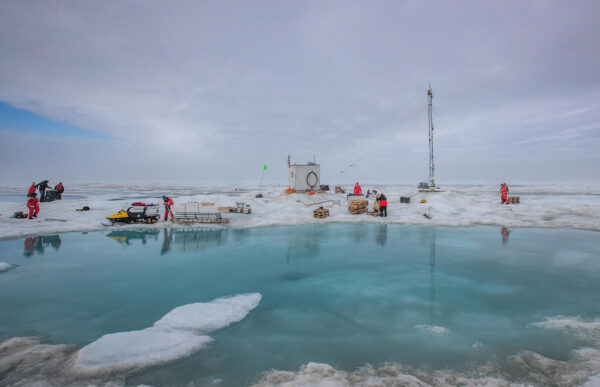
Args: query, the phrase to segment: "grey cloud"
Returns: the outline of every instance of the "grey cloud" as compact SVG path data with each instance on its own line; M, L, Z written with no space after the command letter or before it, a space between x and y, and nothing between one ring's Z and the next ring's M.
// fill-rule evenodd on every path
M593 148L600 135L594 124L600 121L599 37L598 3L590 1L575 2L387 2L171 2L13 2L0 4L0 100L47 117L121 138L129 150L112 156L111 163L121 163L120 172L165 176L182 165L211 166L197 169L201 179L249 176L265 162L278 166L268 171L285 180L285 159L289 152L301 161L316 153L325 171L336 172L358 159L349 181L365 176L375 179L418 180L427 175L425 90L430 80L434 88L439 181L464 178L456 169L455 159L475 170L484 164L491 175L503 173L505 162L531 160L521 177L541 175L540 165L572 165L569 176L600 179L589 162L598 158ZM89 159L66 146L62 155L98 171L101 156ZM24 159L14 171L26 173L37 167ZM46 137L26 137L41 147L49 141ZM591 129L578 133L567 131L588 125ZM139 163L154 169L140 172ZM557 169L555 179L561 179L563 169Z

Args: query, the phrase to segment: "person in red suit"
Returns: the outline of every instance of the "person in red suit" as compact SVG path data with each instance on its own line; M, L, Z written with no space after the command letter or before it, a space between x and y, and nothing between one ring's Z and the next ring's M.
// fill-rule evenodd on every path
M59 194L59 200L63 199L62 198L62 194L63 194L65 189L63 183L61 182L54 187L54 190L58 192Z
M357 182L355 186L354 187L354 195L357 196L361 195L362 193L362 189L358 182Z
M502 184L501 185L501 204L509 204L508 197L508 188L505 182Z
M36 218L39 213L40 208L39 205L39 201L37 198L37 194L33 192L33 195L29 198L27 202L27 206L29 209L29 213L28 218L31 219Z
M30 186L28 190L27 197L31 197L32 195L32 194L36 193L36 186L34 181L31 186Z
M170 215L172 220L174 219L174 216L172 211L171 208L174 204L173 200L171 198L164 196L163 195L163 200L165 208L165 212L164 221L167 221L170 213Z

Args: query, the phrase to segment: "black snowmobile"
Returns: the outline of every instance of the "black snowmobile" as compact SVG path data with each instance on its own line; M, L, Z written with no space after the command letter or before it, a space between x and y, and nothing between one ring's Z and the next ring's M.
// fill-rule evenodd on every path
M58 191L54 190L50 190L45 193L44 200L42 201L46 202L50 202L56 200L61 200L61 195Z

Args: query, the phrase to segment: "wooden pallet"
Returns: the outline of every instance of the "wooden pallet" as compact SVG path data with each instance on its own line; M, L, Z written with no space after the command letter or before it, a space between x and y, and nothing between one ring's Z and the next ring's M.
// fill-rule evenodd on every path
M519 204L520 202L520 196L509 196L508 199L509 203L514 204Z
M330 214L329 210L322 207L316 208L318 209L313 210L313 216L316 218L325 218L329 216L330 216Z
M350 213L354 215L366 213L368 210L368 200L359 199L355 200L354 200L349 204L348 209Z

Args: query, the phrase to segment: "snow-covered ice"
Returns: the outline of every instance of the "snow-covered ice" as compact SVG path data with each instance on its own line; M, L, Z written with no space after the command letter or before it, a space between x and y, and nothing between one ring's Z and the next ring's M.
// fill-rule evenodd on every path
M310 196L306 194L284 194L285 186L270 186L261 190L265 198L256 199L257 187L238 189L233 185L219 186L183 186L142 184L134 186L116 184L68 186L64 200L41 204L40 218L31 220L12 218L14 211L26 211L25 188L7 184L0 186L0 238L4 239L38 234L105 229L106 216L112 214L136 201L160 203L162 194L172 197L176 204L187 202L215 202L215 208L221 206L235 206L236 202L244 202L252 207L252 215L228 214L232 221L226 227L246 227L334 222L379 222L422 225L457 226L492 225L511 227L564 227L600 231L600 185L541 185L511 186L510 196L521 196L521 205L500 205L498 187L477 185L463 186L444 186L447 192L435 193L419 193L412 197L409 204L399 203L400 196L409 196L416 192L415 186L387 185L364 185L364 189L376 189L388 196L388 218L382 218L365 215L351 215L347 209L346 195L327 192ZM310 204L326 201L320 205L329 208L331 216L325 219L313 219L312 210L319 206ZM159 228L168 223L160 222L143 228ZM75 210L88 205L92 210L81 212ZM23 200L17 200L18 194L23 194ZM140 225L117 226L135 228ZM431 214L431 219L424 217L424 213ZM208 227L202 224L197 227Z
M171 331L152 327L142 330L116 333L104 335L99 339L84 347L79 351L74 365L78 371L109 371L135 369L164 363L188 356L205 347L213 340L209 337L197 335L191 332L179 331Z
M190 330L202 332L208 332L226 327L231 324L241 320L253 309L258 305L261 299L261 295L257 293L241 295L233 297L220 298L208 303L197 303L185 305L174 309L154 324L155 327L176 330Z
M415 329L422 333L427 334L432 334L437 335L444 334L448 332L448 329L444 327L432 325L424 324L419 324L414 326Z
M0 262L0 273L10 270L16 267L16 265L11 264L4 262Z

